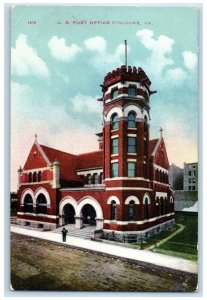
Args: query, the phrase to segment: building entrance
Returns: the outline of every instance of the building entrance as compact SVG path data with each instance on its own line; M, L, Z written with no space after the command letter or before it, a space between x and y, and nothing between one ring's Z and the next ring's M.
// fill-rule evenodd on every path
M95 226L96 224L96 212L93 206L89 204L87 204L83 206L82 211L81 210L83 220L83 224L88 225Z
M74 207L70 204L66 204L63 209L64 225L71 224L75 224L75 211Z

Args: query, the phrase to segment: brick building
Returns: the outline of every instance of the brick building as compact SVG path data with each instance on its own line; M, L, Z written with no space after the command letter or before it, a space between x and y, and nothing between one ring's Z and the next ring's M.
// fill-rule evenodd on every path
M151 82L145 73L141 68L123 66L105 75L102 86L103 97L98 100L103 102L103 127L101 132L97 134L100 150L92 152L75 155L47 147L39 144L36 137L23 169L18 170L19 181L18 196L18 207L17 220L19 224L40 228L51 229L73 223L75 227L80 229L86 224L92 224L106 234L113 232L121 236L135 235L145 237L154 234L171 226L174 222L174 203L173 194L168 181L168 171L169 165L164 140L161 133L159 139L149 140L150 108L150 97L154 92L150 91Z

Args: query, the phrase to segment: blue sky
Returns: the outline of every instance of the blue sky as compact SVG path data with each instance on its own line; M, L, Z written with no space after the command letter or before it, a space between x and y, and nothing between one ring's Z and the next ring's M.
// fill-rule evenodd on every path
M174 163L180 166L185 162L197 161L198 115L198 12L197 8L187 7L116 7L32 6L17 6L12 9L11 42L11 138L12 190L16 190L16 171L19 165L23 165L34 140L34 134L38 133L38 141L43 144L73 153L78 153L99 149L95 133L100 131L102 127L102 104L96 101L102 95L100 86L106 73L124 64L124 39L128 41L128 65L142 67L152 82L151 90L157 90L157 94L151 95L151 138L158 138L160 126L164 129L163 135L165 140L170 163ZM28 24L29 21L35 21L35 24Z

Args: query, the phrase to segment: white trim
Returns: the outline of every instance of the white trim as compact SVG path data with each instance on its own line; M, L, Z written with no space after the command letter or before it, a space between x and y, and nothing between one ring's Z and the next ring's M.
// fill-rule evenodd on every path
M153 191L152 189L139 187L113 187L111 188L106 188L106 191L121 190L138 190L149 191Z
M104 182L105 181L109 181L120 180L136 180L141 181L139 180L150 182L150 180L148 179L143 178L145 177L115 177L111 178L105 178Z
M119 161L118 159L113 159L112 158L111 163L115 163ZM117 153L116 155L118 155Z
M75 211L75 216L76 214L77 206L77 202L74 198L70 196L67 196L62 199L61 200L59 204L59 215L62 215L63 213L64 206L67 204L71 204L73 207Z
M154 163L153 162L153 166L157 169L163 171L168 174L169 173L168 169L166 169Z
M170 203L173 203L174 201L173 197L171 195L170 199Z
M138 154L136 153L127 153L127 155L137 156L136 155Z
M130 158L128 159L127 157L127 162L137 162L137 159Z
M139 225L140 225L151 222L155 221L164 217L168 217L169 216L174 215L174 213L171 213L163 215L153 218L140 221L133 221L134 224ZM127 225L132 223L131 221L117 221L116 219L116 224L121 225ZM104 223L109 224L113 223L113 220L104 220ZM166 221L166 222L160 224L154 225L156 226L164 224L170 221ZM154 227L149 227L152 228Z
M136 116L136 118L143 118L143 116L141 110L137 105L129 104L130 105L126 105L124 108L124 117L128 117L128 115L130 112L134 112ZM137 97L141 95L136 95L138 96L133 96L137 98Z
M160 197L167 198L167 193L163 192L156 192L155 198L159 197L160 199Z
M117 203L115 204L120 204L120 202L117 196L110 196L107 201L107 204L111 204L112 201L115 201Z
M151 204L151 200L149 194L147 193L145 193L143 197L143 204L145 204L145 200L147 197L148 201L148 204Z
M39 194L43 194L45 197L47 201L47 208L49 205L49 207L51 206L51 202L49 194L45 188L40 187L40 188L35 191L34 196L34 201L35 199L34 203L36 206L37 202L37 199L39 195Z
M81 188L78 187L74 188L63 188L59 190L63 192L72 191L84 191L88 192L86 191L97 190L105 190L105 186L104 184L101 184L97 185L93 185L85 186Z
M23 170L23 173L37 172L39 171L50 170L50 167L45 167L41 168L31 169Z
M80 171L75 172L79 175L85 175L98 173L96 174L100 175L103 171L103 169L89 169L91 170L81 171Z
M127 137L137 137L137 134L131 134L129 133L128 132Z
M130 201L134 201L136 205L137 204L140 204L140 202L138 198L136 196L132 195L133 196L128 196L125 201L125 204L128 205Z
M46 161L49 166L51 163L46 155L41 147L37 141L36 140L35 144L37 147L39 151L43 157L45 161Z
M166 188L166 186L170 186L170 184L169 183L165 183L154 180L153 182L157 184L164 185Z
M115 157L118 156L118 152L117 154L111 154L111 157Z
M119 138L119 137L118 133L117 135L113 135L112 134L111 139Z
M40 217L38 216L43 217L55 219L57 219L60 217L55 215L42 214L28 213L21 212L17 212L17 215L31 216ZM32 219L31 221L33 221Z
M105 119L106 122L110 122L111 118L111 117L115 112L118 116L118 118L124 117L123 116L122 108L119 106L114 106L116 107L112 107L109 111L107 111Z
M36 185L40 184L38 185L48 183L52 183L52 181L50 180L46 181L41 181L37 182L39 181L35 182L21 183L21 186L32 185Z
M157 151L158 148L161 142L162 138L161 136L159 139L160 140L158 140L156 145L154 149L152 154L150 155L154 156Z
M86 204L90 204L95 209L96 213L96 218L99 219L103 219L103 213L102 208L98 201L94 198L90 196L86 196L82 198L78 203L78 205L76 211L76 217L81 217L81 213L82 209Z
M24 199L27 194L31 194L30 195L32 198L33 204L34 206L35 198L34 193L31 189L27 188L29 189L25 189L21 195L20 200L21 207L22 206L24 206Z

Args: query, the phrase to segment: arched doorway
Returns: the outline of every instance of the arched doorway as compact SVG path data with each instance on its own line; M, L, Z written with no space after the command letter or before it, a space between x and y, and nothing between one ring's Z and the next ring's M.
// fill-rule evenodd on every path
M27 212L32 213L33 211L33 200L30 194L26 194L25 198L24 199L24 212Z
M65 225L70 224L75 224L75 211L74 207L70 204L66 204L63 208L63 212L64 222Z
M47 214L47 200L44 194L40 193L37 198L36 205L36 213L39 214Z
M94 226L96 225L96 212L93 206L89 204L85 204L82 209L81 212L83 220L83 224Z

